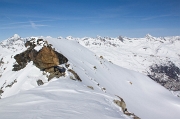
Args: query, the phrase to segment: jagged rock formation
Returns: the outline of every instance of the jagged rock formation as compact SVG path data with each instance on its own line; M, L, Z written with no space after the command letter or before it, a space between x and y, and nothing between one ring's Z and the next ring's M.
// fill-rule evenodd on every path
M68 61L68 60L65 56L58 52L53 48L51 44L48 44L48 42L43 40L44 39L38 39L32 38L32 39L28 41L24 44L26 48L28 49L23 52L14 56L14 60L15 59L17 63L13 65L13 71L17 71L22 69L26 66L28 62L33 61L33 64L41 70L46 72L50 73L47 77L49 82L54 77L58 78L62 76L65 76L65 72L66 70L65 68L63 69L64 71L56 70L54 69L59 65L64 63L67 69L68 68L68 64L66 64ZM71 69L68 69L69 73L73 74L72 79L75 80L82 81L76 72ZM41 85L41 83L42 82L38 81L38 85ZM36 48L40 46L42 47L38 48Z
M148 75L148 76L155 81L163 86L169 90L176 91L180 91L180 69L176 66L175 65L173 62L170 61L166 64L157 65L152 65L150 68L151 73L150 71Z
M34 38L31 40L26 42L25 45L25 46L29 48L25 51L21 53L14 56L14 58L16 61L18 63L13 66L14 67L13 71L16 71L21 69L25 67L28 62L33 61L33 62L38 68L42 70L56 66L60 64L66 63L68 60L67 58L53 49L48 43L43 41L42 39L38 39L36 43ZM38 51L34 48L38 45L42 45L43 43L43 48Z
M122 43L124 40L120 35L118 38Z
M23 52L14 56L15 61L16 59L17 64L15 64L14 63L13 68L14 66L13 71L17 71L25 67L28 61L29 63L31 60L29 56L30 50L27 50Z
M14 63L13 68L14 66L13 71L17 71L24 68L27 64L28 62L33 61L33 64L41 70L47 72L51 73L47 76L49 82L52 78L56 77L59 78L60 76L64 76L65 74L64 72L56 71L54 69L55 66L69 62L68 61L68 59L64 56L53 49L52 46L42 39L39 39L37 40L33 38L25 43L25 45L27 48L27 50L21 53L14 56L15 61L16 59L17 64L15 64ZM42 82L38 81L38 85L42 85ZM39 47L41 48L37 48L37 47ZM38 51L37 49L38 49L40 50Z

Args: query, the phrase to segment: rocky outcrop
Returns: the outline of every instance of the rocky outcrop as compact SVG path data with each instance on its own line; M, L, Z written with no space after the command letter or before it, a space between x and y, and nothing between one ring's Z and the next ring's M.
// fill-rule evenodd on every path
M51 67L56 66L60 64L59 61L59 59L54 50L50 47L43 47L37 54L37 56L32 58L33 59L35 59L34 62L38 68L43 69L45 69Z
M27 50L21 53L14 56L15 61L16 59L16 64L13 65L13 71L17 71L22 69L26 66L28 62L33 61L33 64L41 70L44 71L44 72L48 79L49 82L54 77L58 78L62 76L65 76L66 68L70 67L69 66L69 64L66 64L68 61L68 60L65 56L58 52L53 48L52 49L52 45L47 43L47 41L43 41L43 39L37 39L39 40L33 39L31 39L25 43L25 45L27 48ZM71 69L68 69L68 71L71 75L71 79L75 80L82 81L76 72ZM37 83L38 85L42 85L44 83L40 80L38 80ZM65 64L65 65L65 67L59 67L60 64ZM40 49L38 52L36 49ZM46 72L48 72L48 75L46 75ZM43 48L39 48L39 46Z
M120 35L118 38L122 43L124 40Z
M125 113L127 111L126 104L122 98L118 96L117 97L121 100L113 100L115 104L116 104L120 107L121 107L123 112Z
M27 50L23 52L14 56L15 61L16 59L17 65L14 65L15 67L19 67L24 68L26 66L27 62L31 61L30 57L29 56L30 51L28 50ZM20 66L18 66L18 65L19 65Z
M16 59L16 64L13 65L14 68L11 70L16 71L23 69L26 66L28 62L33 61L33 64L41 70L49 73L48 77L47 75L48 81L55 77L59 78L61 76L65 76L65 72L66 71L62 72L58 70L55 71L54 68L55 67L60 64L63 64L68 62L68 59L64 56L58 52L54 50L55 49L51 47L53 46L49 44L48 43L47 41L43 41L43 39L37 39L39 40L34 39L30 39L32 40L26 42L25 45L27 48L27 50L21 53L14 56L15 61ZM40 80L38 80L37 83L39 85L43 85L43 82ZM38 51L36 50L36 46L40 47L41 49Z
M180 91L180 70L175 64L170 61L164 64L159 65L157 64L151 66L150 68L150 72L148 72L148 76L155 81L163 86L169 90L176 91Z
M14 65L13 71L16 71L21 69L25 67L28 62L33 61L34 65L38 67L39 69L44 70L44 69L59 65L60 64L62 64L68 62L68 59L64 56L56 51L46 42L43 45L41 50L37 51L35 49L36 46L41 44L38 42L42 41L42 39L38 39L35 43L34 38L33 40L27 41L25 44L26 48L27 47L29 48L25 51L21 53L14 56L15 61L16 59L17 64Z
M40 79L38 80L37 81L37 85L39 86L44 84L44 82Z
M65 72L63 73L62 73L58 71L54 71L53 73L52 71L48 77L48 81L49 81L53 78L55 77L58 78L62 76L65 76Z
M126 103L125 102L121 97L116 95L119 99L120 100L113 100L114 103L122 109L123 113L127 115L132 117L134 119L141 119L133 113L129 112L128 111L126 107Z
M5 88L10 87L12 87L16 82L17 84L17 80L15 79L14 81L7 85L6 86Z
M63 64L68 62L68 59L60 53L56 51L54 51L57 56L59 60L59 64Z
M81 82L82 80L81 79L76 72L71 69L68 69L69 72L73 74L73 77L69 77L73 80L77 80Z

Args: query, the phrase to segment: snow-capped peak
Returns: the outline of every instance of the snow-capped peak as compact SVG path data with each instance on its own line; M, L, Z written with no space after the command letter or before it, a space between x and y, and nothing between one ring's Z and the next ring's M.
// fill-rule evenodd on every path
M146 34L145 38L149 39L153 38L153 36L149 34Z
M13 36L1 42L0 41L0 46L4 48L9 49L8 52L10 51L14 52L18 50L19 49L21 49L21 51L24 47L24 43L26 39L22 38L17 34L14 34Z
M18 34L14 34L14 36L10 38L13 39L20 39L21 38Z
M66 39L68 40L72 40L75 39L71 36L67 36Z

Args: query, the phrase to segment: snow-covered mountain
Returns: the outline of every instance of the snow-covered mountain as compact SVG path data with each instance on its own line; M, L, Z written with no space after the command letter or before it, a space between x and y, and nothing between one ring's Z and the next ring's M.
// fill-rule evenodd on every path
M155 63L161 63L161 59L164 61L172 61L175 65L179 67L179 63L177 60L179 53L175 50L178 50L179 37L174 37L172 41L168 38L164 38L164 42L162 43L163 38L155 38L149 35L141 39L134 39L118 37L119 38L104 38L100 37L94 38L78 38L68 37L64 39L61 37L58 38L42 37L22 38L16 35L14 37L1 42L0 60L1 58L0 67L1 72L0 83L0 92L1 96L0 103L0 117L4 119L10 119L16 117L17 119L32 118L55 118L59 119L78 118L85 119L83 118L96 119L103 118L112 119L119 118L126 119L137 118L148 119L167 119L171 118L176 119L180 118L180 101L179 97L175 96L168 90L146 76L146 71L151 71L146 68ZM58 66L66 69L65 73L57 72L54 70L43 68L57 62L58 60L59 62ZM157 50L157 46L160 49L169 49L167 50ZM166 58L168 53L171 57ZM64 62L63 58L69 59ZM158 44L161 44L161 48Z
M110 61L120 66L137 71L141 72L145 72L149 70L148 67L152 65L154 63L162 63L170 60L170 61L174 62L177 66L180 66L180 60L176 60L180 58L180 51L179 53L180 47L180 36L170 37L160 37L156 38L148 34L143 38L132 38L122 37L120 36L116 38L105 37L101 37L99 36L95 38L70 38L73 39L78 40L79 43L97 54L103 56Z
M72 39L76 40L82 45L95 53L99 56L102 56L113 63L122 67L136 71L140 72L151 77L154 80L167 88L167 89L175 91L180 91L180 59L180 36L168 37L157 37L157 38L148 34L143 38L132 38L122 37L120 36L116 38L105 37L101 37L99 36L95 38L77 38L67 37L67 39Z

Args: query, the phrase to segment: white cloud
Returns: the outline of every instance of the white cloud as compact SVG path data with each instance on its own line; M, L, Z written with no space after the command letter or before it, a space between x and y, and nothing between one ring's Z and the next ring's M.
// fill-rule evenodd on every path
M7 25L3 26L5 27L0 27L0 29L10 29L23 28L29 28L38 29L38 27L48 27L48 25L40 24L36 24L35 22L31 21L27 22L20 22L12 23L11 25L11 23Z
M36 28L41 27L47 26L49 25L38 24L34 23L36 22L30 21L30 25L23 25L28 27L29 26L30 26L34 29L38 29Z

